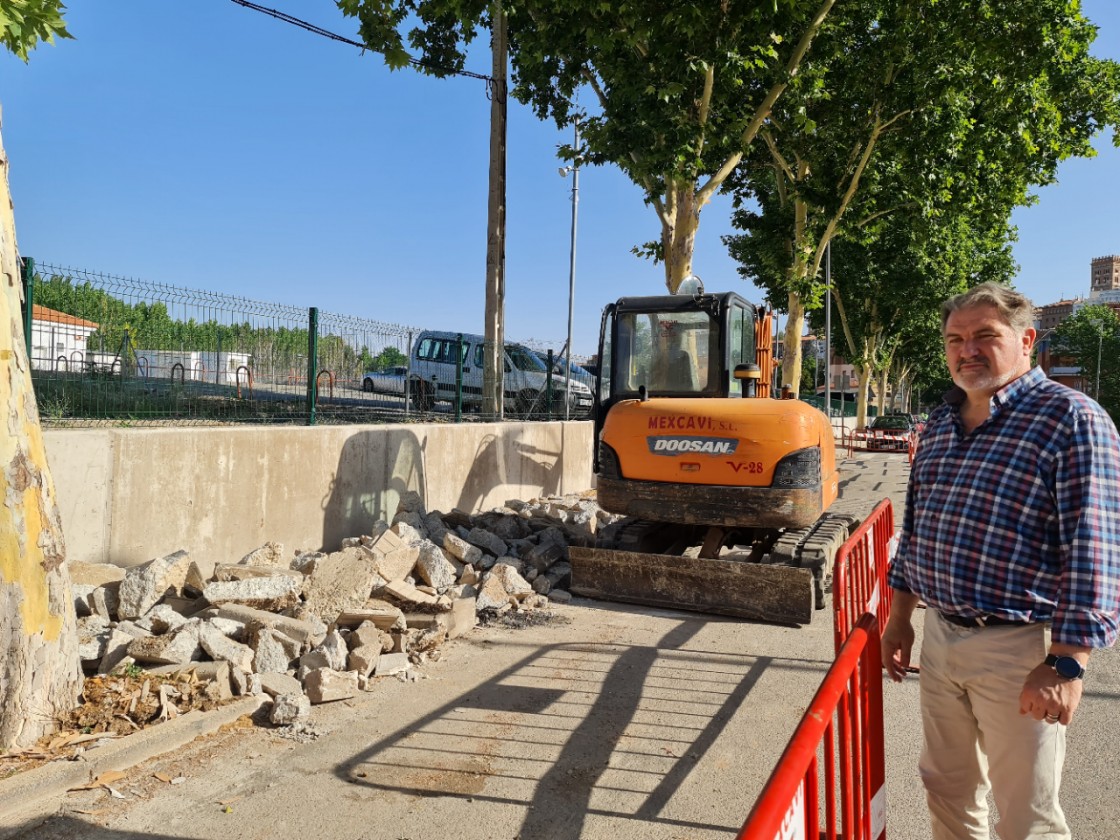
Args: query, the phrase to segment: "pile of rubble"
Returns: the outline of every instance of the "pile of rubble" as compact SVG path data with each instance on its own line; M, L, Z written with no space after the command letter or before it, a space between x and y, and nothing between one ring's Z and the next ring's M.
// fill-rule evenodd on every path
M599 528L617 519L584 495L509 503L503 508L480 514L426 512L417 493L403 497L392 524L380 523L371 534L349 539L334 553L299 551L285 560L283 546L270 542L234 563L215 563L209 568L183 550L126 570L106 564L71 563L82 662L87 674L174 677L191 674L190 684L207 681L206 698L219 702L239 695L266 693L272 697L271 722L282 726L306 721L312 704L352 697L379 677L416 678L413 668L439 656L440 644L473 628L480 617L537 609L570 599L568 545L591 545ZM162 719L179 713L174 683L161 683L156 696L144 698Z

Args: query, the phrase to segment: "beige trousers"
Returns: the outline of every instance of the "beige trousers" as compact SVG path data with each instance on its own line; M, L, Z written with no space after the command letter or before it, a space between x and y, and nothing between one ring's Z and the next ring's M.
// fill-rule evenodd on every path
M927 792L934 840L989 840L986 795L990 786L999 816L996 831L1001 840L1070 840L1071 834L1057 799L1065 753L1065 726L1041 722L1019 713L1019 697L1027 673L1043 661L1049 648L1049 627L1042 624L969 629L948 623L934 610L926 609L920 659L920 691L924 744L918 768Z

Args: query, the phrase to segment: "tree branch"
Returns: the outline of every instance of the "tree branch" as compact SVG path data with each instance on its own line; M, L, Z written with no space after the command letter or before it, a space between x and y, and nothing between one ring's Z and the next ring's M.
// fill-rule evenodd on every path
M717 172L713 174L697 193L697 206L701 207L705 205L738 165L744 155L746 149L754 140L777 100L787 87L791 78L797 74L801 62L815 37L836 0L823 0L822 4L815 14L786 65L786 80L774 84L763 101L758 107L740 139L741 150L729 156Z

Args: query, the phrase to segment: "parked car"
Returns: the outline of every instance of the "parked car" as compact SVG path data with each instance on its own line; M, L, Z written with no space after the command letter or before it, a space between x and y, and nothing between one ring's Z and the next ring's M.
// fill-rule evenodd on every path
M457 385L457 369L461 363L463 407L480 407L483 399L484 336L472 334L462 334L462 356L457 356L460 333L424 331L417 337L411 352L411 379L408 392L415 397L419 408L428 409L436 400L455 400ZM506 411L526 416L562 413L565 398L573 412L589 411L593 403L591 388L574 377L570 381L555 373L551 376L552 406L548 405L549 378L547 366L531 349L511 342L504 347L504 395Z
M406 392L406 387L408 379L408 369L404 366L394 366L381 371L373 371L365 373L362 380L362 391L371 393L375 392L380 393L394 394L403 396Z
M873 419L866 429L866 441L867 449L873 451L908 451L911 441L917 434L916 424L910 415L896 414L892 415L882 415Z

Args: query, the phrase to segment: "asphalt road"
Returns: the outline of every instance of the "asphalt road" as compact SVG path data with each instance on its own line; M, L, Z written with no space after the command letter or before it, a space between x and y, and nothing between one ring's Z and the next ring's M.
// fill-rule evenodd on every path
M444 646L440 660L425 665L414 683L385 678L357 699L315 707L312 719L320 737L300 744L264 727L223 732L137 767L113 786L124 799L102 790L70 793L54 818L17 836L28 838L299 838L576 840L580 838L701 840L732 837L739 829L833 657L830 614L819 612L812 625L798 629L580 600L550 611L551 620L533 626L481 628ZM1071 728L1064 797L1076 838L1120 838L1120 803L1111 794L1112 745L1117 742L1120 670L1114 654L1095 655L1085 705ZM917 677L900 685L886 684L887 836L895 840L923 840L930 837L916 767L919 744ZM905 455L864 453L844 463L842 506L869 509L883 498L892 498L900 521L907 470Z

